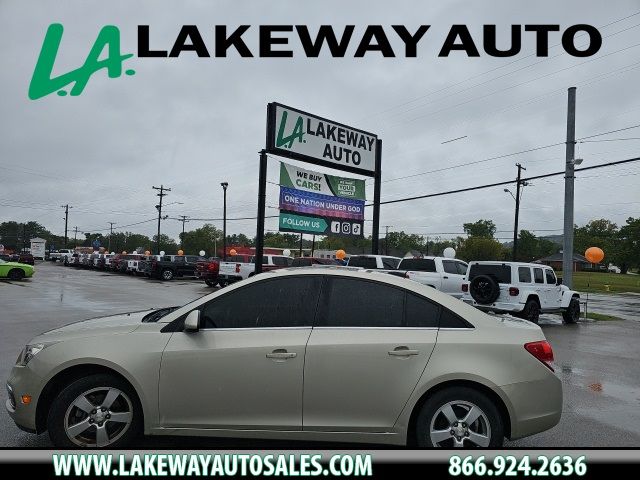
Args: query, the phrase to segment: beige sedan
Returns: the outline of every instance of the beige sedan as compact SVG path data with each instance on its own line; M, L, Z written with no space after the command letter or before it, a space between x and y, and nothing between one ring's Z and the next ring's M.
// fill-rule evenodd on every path
M443 293L411 281L380 273L351 271L340 267L285 269L256 276L206 296L184 306L98 318L65 326L34 338L23 350L7 382L9 413L19 427L33 433L47 431L57 447L122 447L132 444L138 435L179 435L365 442L428 447L498 447L506 437L513 439L547 430L559 422L562 402L561 382L554 373L553 354L539 326L523 320L490 316Z

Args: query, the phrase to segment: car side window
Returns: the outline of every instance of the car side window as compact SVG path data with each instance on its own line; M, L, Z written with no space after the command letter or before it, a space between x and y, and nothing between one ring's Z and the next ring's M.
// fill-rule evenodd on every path
M372 257L350 257L348 264L350 266L359 267L369 269L377 269L377 264L376 259Z
M446 308L443 307L441 312L439 324L439 328L473 328L473 326L459 316L454 313Z
M462 275L466 275L467 269L468 269L468 265L466 263L462 262L456 262L456 265L458 270L458 274Z
M382 262L384 270L385 269L397 269L398 266L400 262L398 259L389 257L382 257Z
M544 283L544 281L543 270L540 268L534 268L534 275L535 283L540 284Z
M405 308L405 316L406 326L411 327L416 327L425 328L432 327L434 328L438 326L440 311L440 306L423 297L408 292L406 293Z
M545 269L546 283L550 285L556 285L556 277L552 269Z
M257 282L242 288L237 289L212 300L201 307L200 324L202 329L233 328L300 327L313 325L321 283L321 276L304 276L288 277Z
M352 278L328 278L323 295L325 306L317 322L317 326L342 327L402 327L404 314L404 290L377 282Z
M459 274L456 266L456 262L455 262L451 260L442 260L443 266L445 273L455 274Z
M531 268L529 267L519 267L518 269L519 281L521 283L531 283L532 279L531 274Z

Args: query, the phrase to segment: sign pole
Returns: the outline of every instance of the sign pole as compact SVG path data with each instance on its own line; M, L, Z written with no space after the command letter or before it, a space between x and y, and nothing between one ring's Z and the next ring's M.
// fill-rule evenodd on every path
M379 252L379 238L380 216L381 177L381 162L382 140L377 138L377 143L375 163L374 188L373 211L372 245L372 254L377 255Z
M264 231L266 203L267 166L267 157L266 150L262 150L260 153L259 168L259 180L258 201L257 224L255 252L255 274L262 273L263 256L264 246Z

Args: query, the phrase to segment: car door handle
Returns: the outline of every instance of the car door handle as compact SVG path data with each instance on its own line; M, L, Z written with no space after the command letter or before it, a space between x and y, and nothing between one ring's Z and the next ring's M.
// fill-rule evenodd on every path
M441 277L444 279L448 279L450 277L446 276Z
M288 352L284 349L277 349L272 352L266 354L266 358L273 359L277 359L282 360L286 359L295 358L298 354L294 352Z
M419 350L412 350L405 346L399 346L401 347L397 347L393 350L387 352L391 356L403 357L414 356L419 354Z

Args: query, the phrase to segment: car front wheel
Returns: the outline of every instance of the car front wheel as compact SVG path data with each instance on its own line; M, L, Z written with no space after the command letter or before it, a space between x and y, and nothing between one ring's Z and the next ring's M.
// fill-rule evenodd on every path
M568 324L575 324L579 320L580 314L580 301L576 298L572 298L567 309L562 314L564 322Z
M23 270L19 269L13 269L9 271L8 276L9 279L14 281L18 281L25 277Z
M47 420L47 427L51 440L57 447L66 448L90 447L97 448L122 448L131 443L143 430L141 407L137 398L131 387L123 380L109 374L100 374L81 378L70 384L57 396L52 405Z
M499 413L493 402L483 394L476 390L466 387L452 387L437 392L426 401L418 415L416 429L418 447L467 448L494 448L502 446L504 439L503 423Z
M168 281L172 280L173 276L174 276L173 271L169 269L166 269L162 271L162 279L166 281Z

